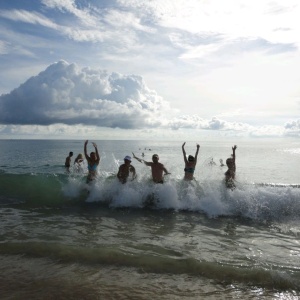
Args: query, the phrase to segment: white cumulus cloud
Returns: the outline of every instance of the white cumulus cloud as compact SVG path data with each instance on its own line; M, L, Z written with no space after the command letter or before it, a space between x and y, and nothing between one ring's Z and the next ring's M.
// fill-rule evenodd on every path
M286 123L285 126L285 134L291 136L296 136L300 137L300 119L292 121Z
M37 134L50 130L52 135L68 132L81 135L83 128L93 128L91 132L97 132L98 128L104 128L111 129L115 128L137 130L149 130L153 129L172 132L171 135L179 134L179 129L186 130L200 130L227 132L228 133L255 137L300 136L300 119L288 122L280 126L265 125L261 126L254 126L244 122L230 121L216 116L208 119L196 114L192 115L178 115L178 111L172 108L168 102L148 87L142 77L137 75L126 75L118 73L110 73L104 70L88 68L81 68L75 64L70 64L65 61L60 61L49 66L36 76L32 77L11 92L0 96L0 125L0 134L16 133L21 135L30 131Z
M134 75L124 75L117 73L108 73L102 70L95 70L88 68L80 69L77 65L68 63L64 61L60 61L51 65L47 69L36 76L32 77L11 92L0 97L0 123L5 124L24 124L47 125L61 123L69 125L76 124L96 125L105 127L138 128L158 126L164 122L164 115L170 113L169 103L165 101L154 91L149 89L141 77Z

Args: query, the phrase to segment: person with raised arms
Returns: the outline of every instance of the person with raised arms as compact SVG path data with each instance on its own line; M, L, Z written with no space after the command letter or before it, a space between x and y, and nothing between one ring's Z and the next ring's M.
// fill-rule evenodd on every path
M199 152L200 146L199 144L196 144L197 149L196 150L195 156L189 155L187 159L186 154L186 152L184 147L186 143L185 141L182 146L182 150L185 164L184 172L185 170L184 180L193 180L194 178L194 173L197 162L197 157Z
M94 143L92 143L95 149L95 152L91 152L89 157L88 153L87 155L87 148L88 140L86 140L84 144L84 151L85 157L87 161L88 165L88 170L87 183L91 182L92 181L96 178L97 172L97 168L100 162L100 157L98 152L97 145Z
M164 175L165 175L172 174L168 172L164 166L164 165L158 162L159 158L160 157L156 154L155 153L152 157L152 162L148 162L135 156L134 152L133 154L133 158L137 159L140 162L145 164L146 165L151 167L152 174L152 178L155 183L161 183L161 185L164 181Z
M237 148L236 144L232 147L233 153L231 156L231 157L226 159L226 164L228 168L224 175L225 175L225 179L226 187L228 188L235 189L235 183L234 183L236 171L236 167L235 160L236 158L235 151Z

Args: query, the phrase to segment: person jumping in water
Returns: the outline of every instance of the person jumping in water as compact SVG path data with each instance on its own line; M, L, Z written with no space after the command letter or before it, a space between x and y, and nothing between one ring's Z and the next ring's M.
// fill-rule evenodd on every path
M197 157L199 152L200 146L199 144L195 144L197 145L197 149L195 155L195 157L191 155L189 155L187 159L186 154L184 147L185 145L185 141L182 146L182 150L185 164L184 172L185 170L184 180L193 180L194 178L194 173L197 162Z
M100 161L100 157L98 152L97 145L94 143L92 143L95 149L95 152L91 152L89 157L88 153L87 155L87 148L88 140L86 140L84 144L84 151L85 157L88 163L88 170L87 183L91 182L92 181L96 178L97 172L97 166L98 166Z
M132 173L132 180L134 180L136 176L136 172L134 167L131 164L131 157L129 156L125 156L124 160L124 164L122 164L119 168L119 172L118 170L117 176L119 180L122 184L124 184L126 183L130 173Z
M228 169L225 173L225 181L227 188L235 189L235 183L234 183L236 171L235 157L236 159L235 151L237 148L237 146L235 144L232 148L233 152L232 156L226 160L226 164L228 168Z
M135 155L136 154L132 153L134 158L138 160L140 162L145 164L146 165L151 167L153 181L156 183L162 183L164 182L163 178L164 179L163 173L165 175L172 174L168 172L164 166L164 165L158 162L159 158L160 157L156 154L155 153L152 157L152 162L148 162L135 156Z

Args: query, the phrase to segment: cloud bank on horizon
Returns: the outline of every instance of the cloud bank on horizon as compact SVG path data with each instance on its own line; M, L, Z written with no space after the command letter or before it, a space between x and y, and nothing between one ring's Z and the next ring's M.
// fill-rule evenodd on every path
M280 136L284 135L299 136L300 130L300 119L286 123L282 128L269 126L255 127L245 123L235 122L228 122L215 117L209 120L204 119L197 115L181 115L166 101L153 90L149 89L141 76L133 75L124 75L117 73L109 73L103 70L87 68L80 69L76 64L70 64L65 61L60 61L49 66L43 71L37 75L32 77L8 94L0 95L0 123L6 125L36 125L45 126L58 124L71 125L83 125L127 129L137 129L141 130L155 128L178 130L179 129L214 130L242 132L255 136ZM0 131L5 131L5 126L1 126Z
M140 76L114 73L109 74L105 71L87 68L81 69L74 64L70 64L64 61L60 61L49 66L46 70L31 78L10 93L0 97L0 122L4 124L33 125L48 125L58 123L69 125L81 124L116 128L133 129L160 126L164 123L164 113L171 111L168 103L158 96L156 92L148 88Z
M136 0L34 0L30 1L0 1L0 93L0 137L29 136L41 136L84 135L84 131L95 134L99 128L133 131L133 137L140 134L146 136L151 131L164 130L167 137L183 130L229 133L233 135L264 136L300 136L300 92L299 88L300 76L300 25L299 21L300 5L297 0L278 1L274 0L207 1L189 0L184 1Z

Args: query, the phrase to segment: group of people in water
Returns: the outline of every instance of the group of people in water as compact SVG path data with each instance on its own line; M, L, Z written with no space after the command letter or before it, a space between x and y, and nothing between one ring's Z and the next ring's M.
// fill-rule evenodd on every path
M153 182L162 184L164 181L164 176L170 174L162 163L160 163L158 154L153 154L151 162L145 160L138 157L132 152L133 158L151 168ZM92 143L95 150L88 155L87 150L88 140L86 140L84 144L84 154L87 161L88 172L87 183L91 182L96 178L97 172L97 168L100 162L100 157L96 143ZM188 181L195 180L194 176L200 145L196 143L196 151L195 156L190 155L186 156L185 145L185 141L182 145L182 152L185 165L184 172L184 180ZM132 159L128 154L124 159L124 164L120 165L118 170L117 177L122 184L126 183L130 176L133 181L136 177L136 169L131 165ZM235 178L236 168L235 160L236 156L235 152L238 146L234 145L232 148L233 153L230 158L227 158L226 163L228 169L225 173L225 182L227 187L233 189L236 187L234 182ZM65 161L65 167L68 168L71 166L71 159L74 152L70 152ZM79 165L83 162L83 155L79 154L74 161L74 164ZM221 166L224 166L223 161L220 159Z

